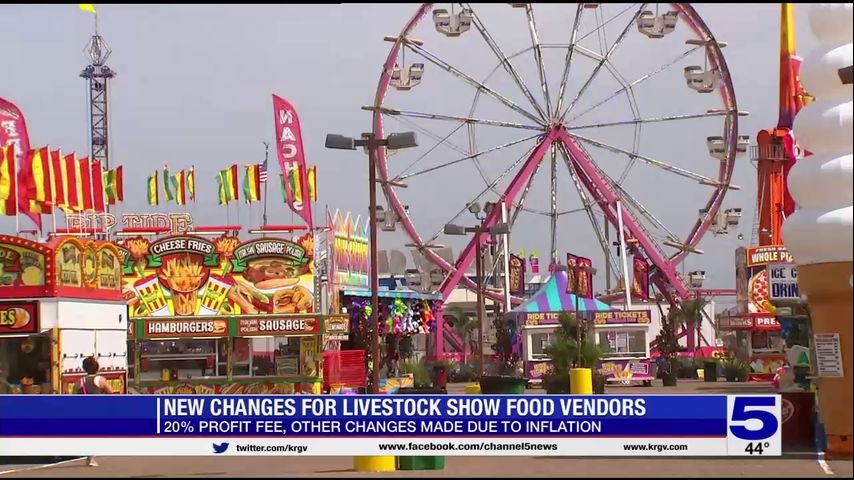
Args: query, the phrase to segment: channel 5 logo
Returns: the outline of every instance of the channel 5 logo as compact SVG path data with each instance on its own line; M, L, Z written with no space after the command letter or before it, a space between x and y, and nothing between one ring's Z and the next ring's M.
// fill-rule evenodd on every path
M729 395L727 399L727 454L733 456L780 456L782 452L782 441L781 400L780 395Z
M730 433L740 440L755 441L769 439L780 431L780 408L779 396L739 396L732 399L728 425Z

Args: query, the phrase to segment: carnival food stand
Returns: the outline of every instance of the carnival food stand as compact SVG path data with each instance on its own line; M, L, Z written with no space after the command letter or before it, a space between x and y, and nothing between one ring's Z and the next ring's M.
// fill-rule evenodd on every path
M516 323L518 335L516 344L524 363L525 374L532 384L539 384L552 366L552 361L546 352L559 325L559 316L564 313L577 313L583 320L592 323L595 340L604 353L597 367L609 382L630 382L637 381L648 383L654 378L650 359L649 344L649 329L650 319L648 310L615 310L610 306L598 300L569 293L567 270L557 269L540 289L529 299L508 313Z
M768 267L781 264L791 264L792 258L783 245L769 245L748 248L746 254L747 281L743 284L745 306L723 314L717 320L718 332L728 350L734 353L739 360L749 363L752 371L748 378L754 380L771 381L777 370L786 362L786 342L781 324L782 315L778 315L778 306L772 298L772 282L769 276Z
M91 355L98 360L101 370L99 374L105 377L116 393L126 393L127 373L126 333L128 328L127 307L121 295L121 258L119 250L110 242L81 239L69 236L56 236L43 244L19 237L0 235L0 393L24 394L72 393L77 382L83 377L82 360Z
M127 332L129 349L133 353L131 392L163 394L320 393L322 379L322 351L325 337L338 338L348 330L347 317L323 315L314 312L314 282L313 237L307 234L294 241L274 238L262 238L243 242L235 236L225 235L213 240L193 235L174 235L150 241L142 237L128 238L121 247L124 258L124 296L128 303L132 326Z

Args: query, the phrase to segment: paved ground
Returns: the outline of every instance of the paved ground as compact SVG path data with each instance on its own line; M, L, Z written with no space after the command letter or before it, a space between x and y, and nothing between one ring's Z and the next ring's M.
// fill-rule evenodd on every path
M652 478L673 477L852 477L852 461L828 461L824 466L819 463L814 452L787 453L781 458L757 459L697 458L673 458L663 459L607 457L599 458L537 457L447 457L444 471L400 471L383 474L358 473L354 471L352 457L250 457L100 457L98 469L86 467L82 459L55 466L43 467L0 465L0 478L52 478L124 477L137 478L184 477L190 478L267 477L433 477L437 476L498 478L503 477L638 477ZM678 386L665 388L658 382L650 387L634 387L614 386L608 388L608 394L710 394L767 393L771 391L770 384L712 383L680 380ZM464 394L466 384L453 384L448 387L451 394ZM526 393L543 393L538 388Z
M245 458L199 457L146 458L142 457L113 457L100 459L100 468L87 468L83 460L55 467L5 474L2 478L111 477L150 478L165 477L194 477L198 478L227 477L389 477L521 477L644 477L648 478L675 477L830 477L852 477L852 462L828 462L833 474L829 476L816 461L814 454L759 460L700 458L674 459L530 457L447 457L445 471L400 471L381 474L354 473L351 457L291 457L281 458L261 457Z

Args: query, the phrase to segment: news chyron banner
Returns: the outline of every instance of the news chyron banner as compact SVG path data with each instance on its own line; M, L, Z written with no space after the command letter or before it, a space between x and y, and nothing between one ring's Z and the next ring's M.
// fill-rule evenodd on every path
M0 456L33 455L70 456L74 455L159 456L237 455L338 456L388 455L499 456L781 456L781 403L779 395L741 396L658 395L642 396L604 395L582 396L559 395L477 396L356 395L306 396L51 396L0 396Z

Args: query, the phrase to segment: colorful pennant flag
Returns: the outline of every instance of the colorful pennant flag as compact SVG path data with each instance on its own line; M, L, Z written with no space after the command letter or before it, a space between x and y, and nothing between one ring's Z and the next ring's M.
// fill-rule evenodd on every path
M88 157L79 160L79 166L81 175L80 179L82 194L82 209L85 211L94 210L94 194L93 189L91 162Z
M106 200L109 205L114 205L123 200L123 166L118 167L104 172L104 192Z
M24 159L28 163L30 174L28 178L29 200L29 211L35 213L51 214L54 201L50 161L48 147L42 147L42 148L30 151Z
M259 166L260 167L259 171L259 175L260 183L266 183L268 179L268 160L265 158L264 162L260 163Z
M245 173L243 185L243 192L245 201L249 203L260 200L261 196L260 195L260 164L245 165Z
M68 182L66 183L67 187L67 191L68 203L67 207L69 211L76 212L82 211L82 203L83 191L82 187L80 165L76 158L76 154L72 153L64 157L65 169Z
M66 164L63 160L62 153L58 149L50 152L54 192L54 205L62 209L67 209L69 204L68 197L69 184Z
M103 213L106 211L105 204L105 193L103 181L103 171L100 160L93 160L90 165L92 186L91 190L92 192L93 210L98 213Z
M173 189L175 186L175 179L170 176L169 172L168 165L164 166L163 175L163 183L165 195L165 198L167 205L170 200L175 201L175 195Z
M217 176L217 180L219 185L219 204L224 205L233 200L239 200L237 181L238 172L237 171L237 164L219 172Z
M156 171L154 174L148 177L147 184L147 188L148 204L154 206L159 205L159 195L158 178L158 174Z
M189 192L191 201L195 203L196 199L195 186L195 172L193 165L187 175L187 180L186 180L188 192Z
M17 178L17 169L14 143L0 148L0 215L7 215L12 216L17 215L18 211L17 206L17 195L15 178Z
M185 177L186 175L184 170L180 170L173 178L175 190L175 200L178 205L186 205L186 192Z
M316 185L316 166L311 166L308 171L308 175L307 182L308 180L309 197L312 202L316 202L317 198Z
M78 4L80 10L86 11L95 14L97 14L94 4Z

